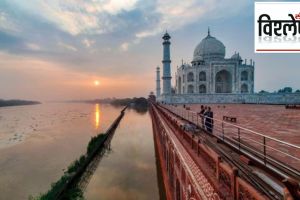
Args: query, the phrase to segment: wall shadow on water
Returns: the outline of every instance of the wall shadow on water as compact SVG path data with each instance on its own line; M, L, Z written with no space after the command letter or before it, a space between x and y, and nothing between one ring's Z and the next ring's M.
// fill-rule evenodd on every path
M144 115L148 112L148 107L129 107L130 110L134 110L137 114Z

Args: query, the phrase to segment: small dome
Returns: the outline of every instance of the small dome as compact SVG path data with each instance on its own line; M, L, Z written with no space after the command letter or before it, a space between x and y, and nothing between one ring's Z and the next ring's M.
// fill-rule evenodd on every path
M163 36L162 38L165 40L169 40L171 38L167 31L166 32Z
M187 63L186 63L182 65L186 68L191 67L191 65Z
M241 55L240 57L239 53L234 53L231 57L231 59L240 60L242 60Z
M208 30L208 35L198 44L194 51L194 56L193 61L197 61L209 59L224 59L225 55L225 47L223 43L214 37L211 36L209 31Z
M187 63L183 63L180 67L182 68L180 69L184 69L192 67L191 65Z

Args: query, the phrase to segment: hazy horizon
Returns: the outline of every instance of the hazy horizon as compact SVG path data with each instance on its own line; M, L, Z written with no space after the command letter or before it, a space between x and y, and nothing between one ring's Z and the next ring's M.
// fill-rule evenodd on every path
M2 0L0 6L0 99L24 99L44 101L92 99L114 97L118 98L147 96L150 91L155 91L155 68L162 65L162 35L167 29L171 37L171 46L172 72L173 78L177 66L181 64L181 59L189 63L192 59L194 48L207 34L207 28L210 27L211 34L224 43L226 47L226 58L231 57L235 51L250 62L251 57L255 62L255 91L266 90L271 92L290 85L294 90L300 89L299 68L300 59L299 54L254 54L254 15L254 1L243 0L239 1L227 0L193 0L189 1L169 0L122 0L106 0L102 1L92 0L43 1L35 0L26 1L16 0ZM171 82L174 86L174 77Z

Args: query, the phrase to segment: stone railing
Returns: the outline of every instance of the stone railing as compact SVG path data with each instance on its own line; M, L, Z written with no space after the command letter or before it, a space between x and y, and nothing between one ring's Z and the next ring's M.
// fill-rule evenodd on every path
M169 103L186 103L184 104L193 103L237 103L258 104L282 104L280 105L287 104L300 104L300 93L287 93L283 94L273 93L267 93L261 94L255 93L257 94L179 94L167 95L163 95L158 98L159 101Z

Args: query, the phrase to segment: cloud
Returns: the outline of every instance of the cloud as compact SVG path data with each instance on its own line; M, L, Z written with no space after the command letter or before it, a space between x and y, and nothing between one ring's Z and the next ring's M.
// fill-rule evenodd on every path
M73 35L76 35L82 33L86 33L92 30L96 31L100 28L100 24L98 22L98 18L94 15L90 15L80 11L80 9L78 6L80 3L76 6L73 1L71 4L64 4L62 5L55 1L51 4L43 1L39 1L41 2L35 6L39 7L42 11L43 9L43 14L42 16L59 27L60 29L69 33Z
M30 50L37 51L41 50L41 47L38 45L34 43L26 43L26 47Z
M106 1L106 3L102 6L103 10L110 13L111 14L116 14L121 11L123 10L125 11L129 11L135 8L135 6L137 2L137 0L108 0L110 1Z
M59 46L71 51L76 52L77 50L77 48L71 45L63 43L64 42L59 42L58 45Z
M99 34L106 33L112 31L115 27L111 20L112 20L111 16L119 14L121 12L127 12L135 8L136 0L106 0L102 1L90 0L68 0L64 1L56 0L47 1L33 0L24 2L17 0L12 0L8 2L12 7L14 6L20 9L25 13L38 16L42 20L46 21L57 26L61 30L66 32L72 35L87 34Z
M16 24L15 23L9 16L7 13L0 10L0 30L13 32L17 32L19 31Z
M46 1L34 0L27 1L17 0L10 0L2 5L0 1L0 13L4 13L2 18L18 27L20 32L0 31L0 41L7 41L0 48L8 52L15 54L21 54L35 56L39 58L57 61L72 64L66 66L74 68L80 68L80 65L90 66L83 70L100 71L98 59L95 54L102 56L103 68L109 66L116 64L115 57L126 58L122 53L131 50L141 55L144 52L137 49L148 44L147 48L154 49L153 44L149 44L143 39L163 33L166 29L172 32L194 23L196 27L203 22L214 17L223 18L229 17L233 12L240 11L246 3L243 1L235 2L232 0L222 0L218 1L214 0L191 0L187 1L177 0L142 0L67 0L63 1L57 0ZM229 12L226 8L231 6L236 5ZM118 65L126 65L123 63L117 63ZM120 74L120 69L115 71ZM144 56L148 58L150 54ZM134 62L132 61L130 68Z
M82 40L82 42L85 46L86 47L88 48L92 46L95 42L95 41L87 39L88 38L86 38Z
M48 48L56 48L52 44L56 44L59 41L67 41L64 39L69 37L68 43L76 43L77 47L66 48L73 51L80 50L79 43L83 44L86 48L95 47L95 43L101 44L101 48L105 48L109 47L107 41L105 46L100 41L102 36L110 39L117 36L121 40L108 40L113 44L109 45L116 47L126 52L129 46L139 44L142 39L160 34L166 30L174 31L182 28L190 24L202 22L215 18L226 18L237 12L241 11L249 2L242 0L237 2L233 0L191 0L187 1L177 0L121 0L68 0L64 1L56 0L47 1L33 0L29 1L11 0L6 2L7 6L0 10L0 29L15 31L18 26L20 37L30 37L30 33L35 34L35 38L39 38L39 41L31 41ZM48 34L48 41L41 41L45 34ZM56 49L48 49L53 52ZM49 42L50 44L40 44ZM19 16L15 13L21 13ZM123 44L122 41L128 41ZM98 35L98 38L93 37ZM118 44L113 43L118 42Z
M241 1L237 2L232 0L201 0L203 1L195 0L186 1L178 0L158 0L155 11L160 18L154 25L136 33L136 38L143 38L155 35L161 33L167 29L170 30L176 30L193 23L202 21L206 21L210 19L219 18L225 18L229 17L233 14L242 10L248 3L247 1ZM233 8L232 5L236 5Z
M125 42L121 44L120 49L122 51L128 51L129 45L129 43L127 42Z

